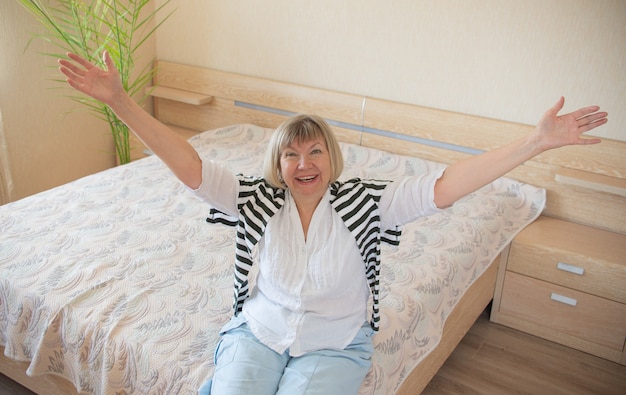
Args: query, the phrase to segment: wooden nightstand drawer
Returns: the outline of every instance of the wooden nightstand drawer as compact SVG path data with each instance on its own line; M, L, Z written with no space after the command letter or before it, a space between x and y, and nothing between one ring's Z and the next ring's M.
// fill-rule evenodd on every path
M541 217L518 235L512 243L508 261L507 270L568 287L613 300L626 303L626 236L613 233L550 218Z
M501 297L498 322L515 327L522 330L620 363L626 335L626 305L616 302L514 273L508 271L505 276L503 292Z
M548 249L543 246L514 242L511 248L507 270L525 275L613 300L626 303L626 271L624 265L607 262L599 262L592 258L565 251L557 251L553 248ZM623 255L626 257L626 250Z

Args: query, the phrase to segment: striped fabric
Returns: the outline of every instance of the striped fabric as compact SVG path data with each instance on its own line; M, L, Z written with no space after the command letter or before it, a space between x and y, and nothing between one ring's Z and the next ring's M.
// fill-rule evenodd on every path
M355 239L366 268L366 274L372 295L373 305L371 325L374 330L378 330L380 320L379 301L380 251L382 241L397 246L401 233L399 227L381 232L378 205L383 190L390 181L364 181L356 178L343 182L338 181L330 185L331 197L330 204L340 216ZM264 179L238 176L240 185L238 200L239 218L230 216L212 208L206 222L236 226L236 249L234 291L234 305L235 315L242 311L243 305L249 294L249 284L248 275L253 264L252 251L261 238L271 217L281 209L285 201L285 190L271 187Z

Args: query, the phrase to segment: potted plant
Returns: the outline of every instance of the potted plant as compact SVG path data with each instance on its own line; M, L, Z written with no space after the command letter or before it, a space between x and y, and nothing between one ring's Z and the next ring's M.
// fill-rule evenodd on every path
M104 66L101 55L104 49L109 52L120 74L124 88L131 96L144 98L143 89L152 79L154 72L153 62L149 62L140 71L135 71L134 57L145 42L172 13L167 14L161 21L156 21L157 15L171 0L163 0L159 7L148 7L152 0L17 0L46 28L44 33L37 36L53 44L61 51L43 54L57 58L64 57L67 52L73 52L100 66ZM98 117L108 122L115 146L118 163L123 164L130 162L131 148L129 130L107 106L91 98L72 94L67 95L73 100L85 105Z

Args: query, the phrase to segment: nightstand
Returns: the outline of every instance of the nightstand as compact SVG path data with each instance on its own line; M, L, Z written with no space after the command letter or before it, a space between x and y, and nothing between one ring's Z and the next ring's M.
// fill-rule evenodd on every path
M500 266L491 316L492 321L622 364L626 365L625 341L626 337L626 235L598 229L561 220L542 216L522 231L512 242Z

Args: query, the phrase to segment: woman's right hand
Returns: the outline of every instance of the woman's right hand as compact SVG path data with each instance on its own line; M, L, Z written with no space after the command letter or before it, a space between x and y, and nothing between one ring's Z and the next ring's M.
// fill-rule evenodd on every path
M59 59L60 70L67 78L67 83L75 89L100 101L110 106L126 94L119 74L108 52L104 50L103 59L106 66L106 70L96 66L78 55L71 53L66 54L72 61L65 59Z
M100 68L79 56L73 53L67 53L68 59L59 60L60 70L67 78L68 84L77 90L98 100L109 106L115 113L144 143L151 150L164 162L181 181L194 190L202 183L202 162L194 148L186 140L150 115L129 96L123 88L120 76L109 54L105 51L102 56L107 70Z

